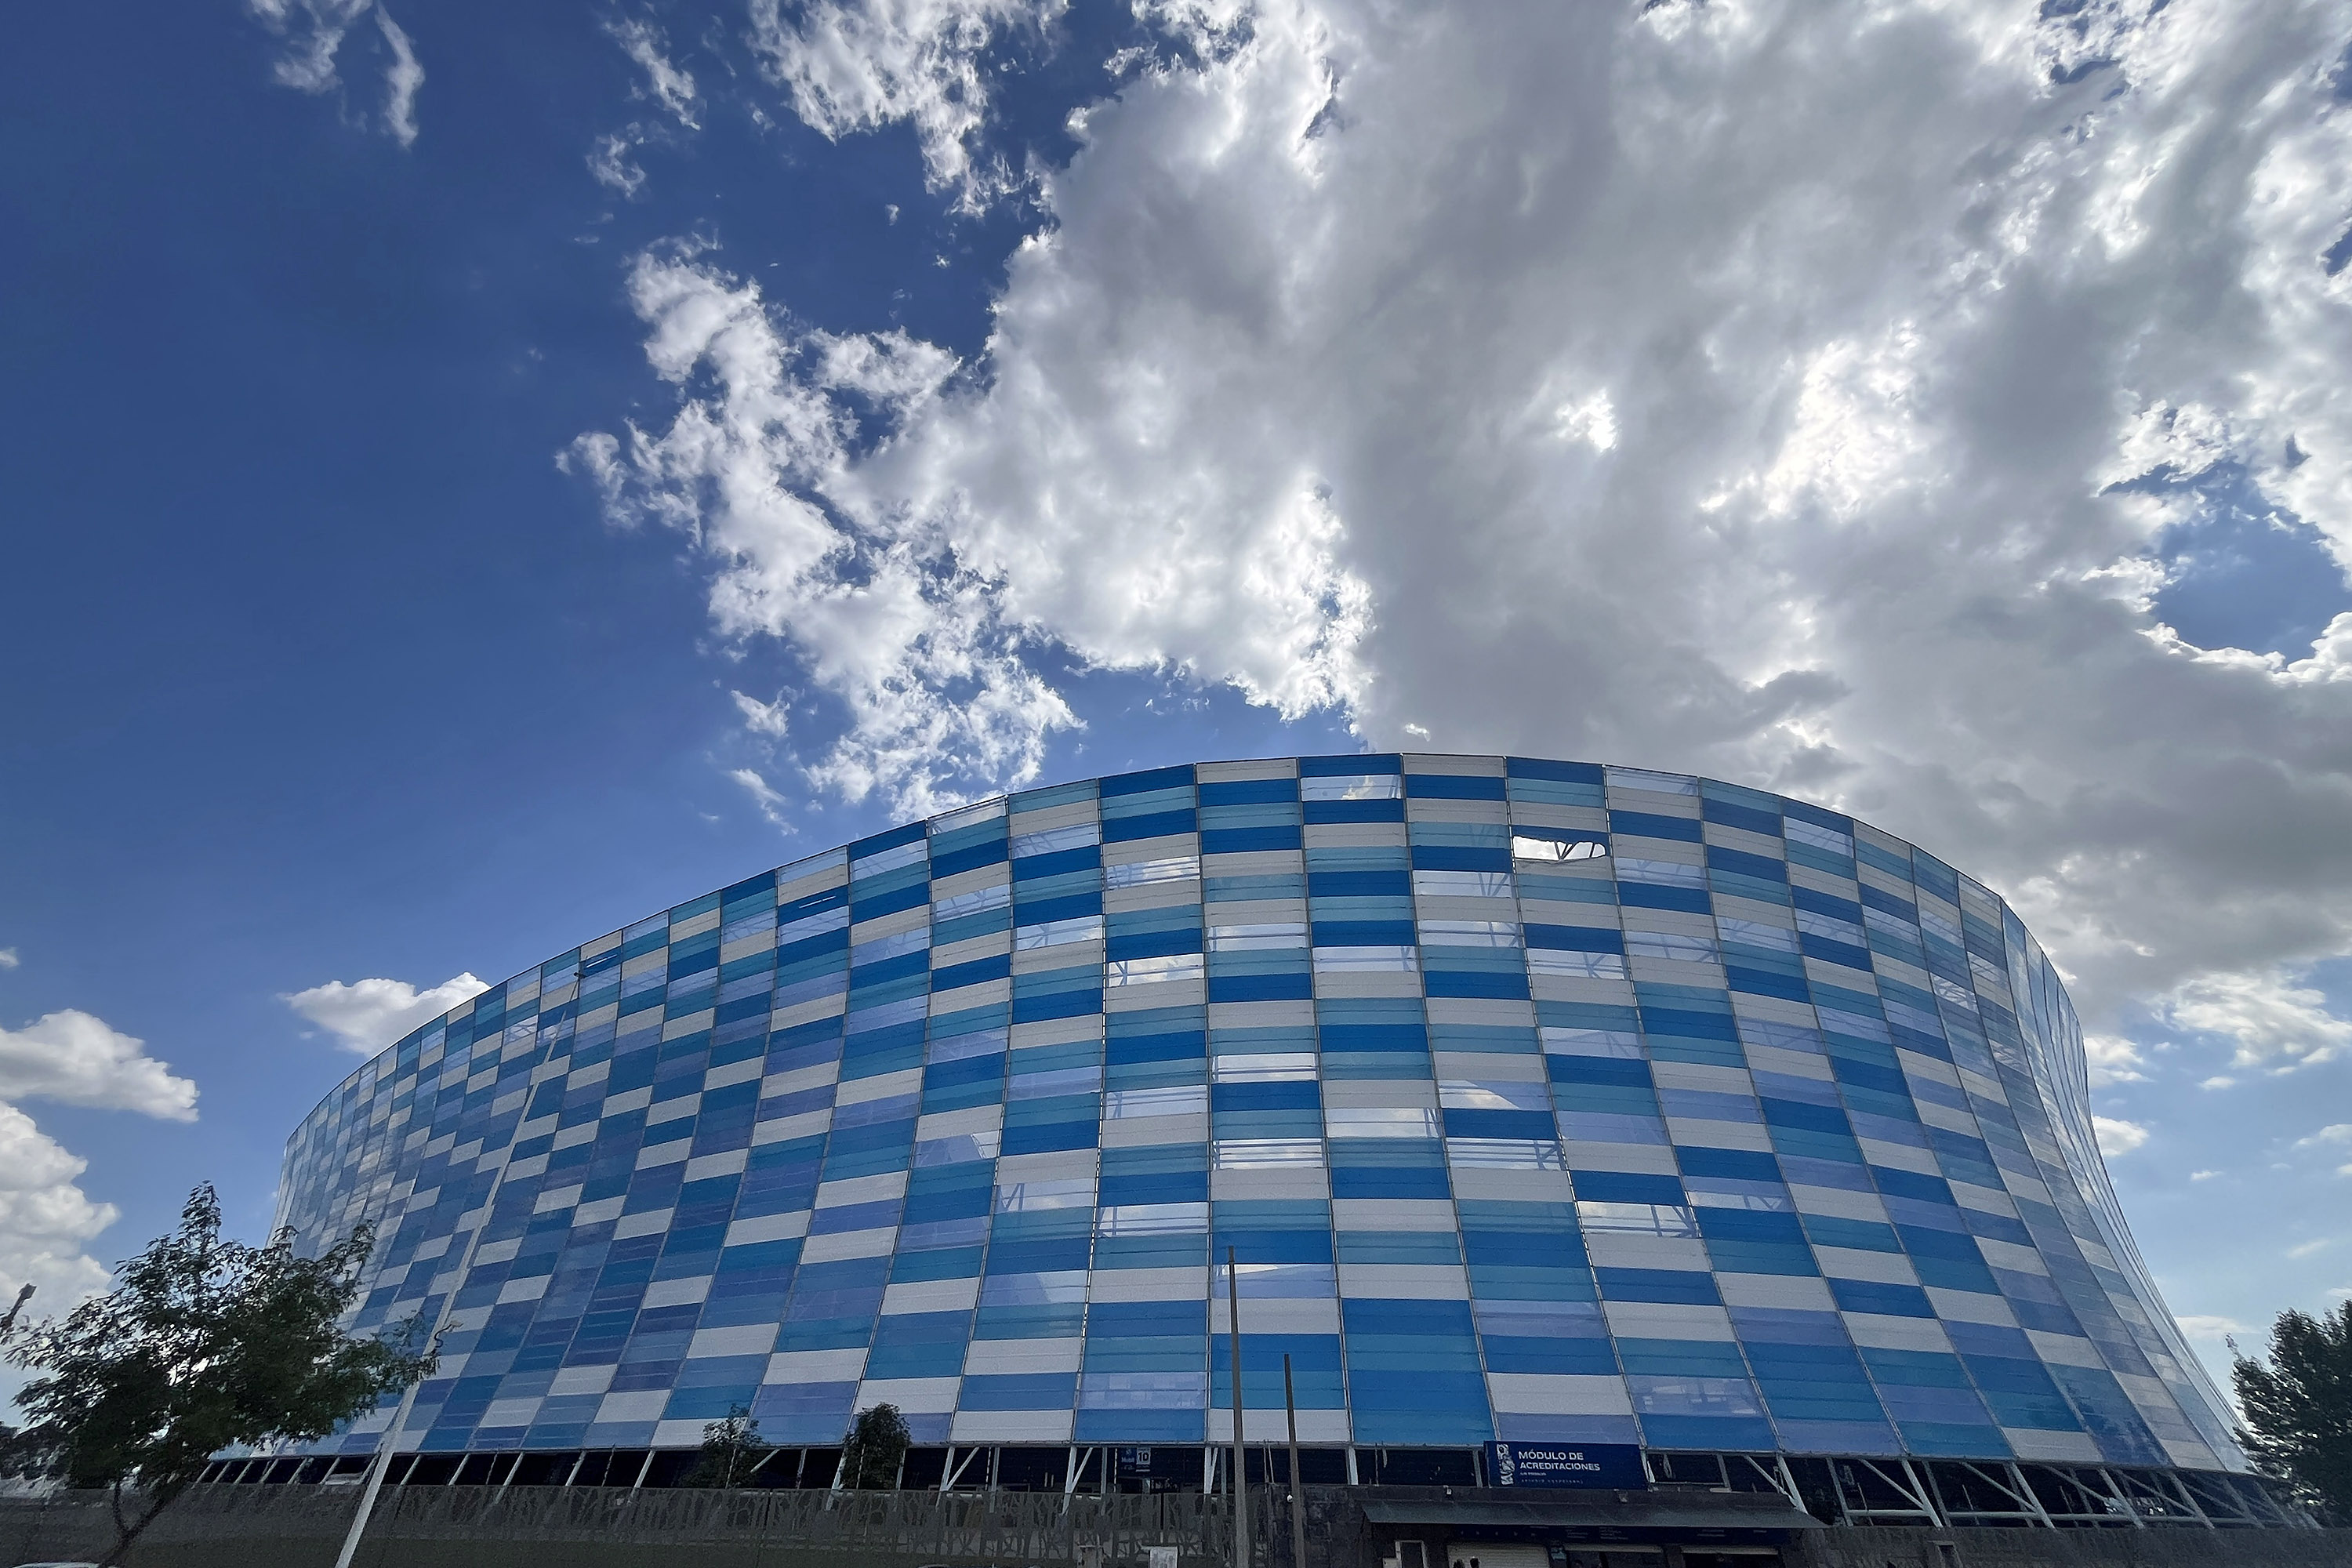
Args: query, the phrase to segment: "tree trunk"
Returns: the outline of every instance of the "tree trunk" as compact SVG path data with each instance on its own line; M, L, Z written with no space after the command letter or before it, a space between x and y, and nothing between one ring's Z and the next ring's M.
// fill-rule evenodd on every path
M100 1561L98 1568L120 1568L135 1542L179 1493L179 1487L159 1489L151 1505L135 1524L126 1522L122 1507L123 1484L119 1479L110 1489L110 1502L118 1539L115 1544Z

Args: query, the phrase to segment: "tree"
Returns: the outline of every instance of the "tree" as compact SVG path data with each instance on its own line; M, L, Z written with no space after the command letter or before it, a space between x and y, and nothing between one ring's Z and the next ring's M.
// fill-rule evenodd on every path
M412 1352L415 1320L390 1337L352 1338L339 1325L359 1292L362 1268L373 1247L365 1225L314 1258L298 1257L291 1231L279 1231L263 1247L223 1239L217 1196L208 1184L191 1194L177 1230L119 1267L114 1290L22 1334L7 1359L44 1374L26 1384L17 1401L58 1445L72 1485L107 1488L119 1539L102 1563L118 1564L134 1542L224 1447L275 1440L313 1441L434 1368L434 1347ZM135 1518L125 1511L131 1488L145 1500Z
M2332 1525L2352 1525L2352 1300L2315 1317L2292 1308L2278 1315L2271 1334L2272 1364L2233 1352L2232 1382L2247 1426L2238 1437L2263 1473L2288 1483L2299 1499Z
M758 1422L750 1417L747 1406L735 1404L724 1419L705 1425L699 1459L683 1480L686 1486L731 1488L746 1484L750 1476L774 1449L760 1436Z
M843 1487L856 1489L887 1489L895 1488L911 1437L905 1420L894 1405L886 1403L875 1405L858 1415L845 1439L842 1465Z
M63 1450L54 1432L43 1426L20 1429L0 1423L0 1480L39 1480L63 1474Z

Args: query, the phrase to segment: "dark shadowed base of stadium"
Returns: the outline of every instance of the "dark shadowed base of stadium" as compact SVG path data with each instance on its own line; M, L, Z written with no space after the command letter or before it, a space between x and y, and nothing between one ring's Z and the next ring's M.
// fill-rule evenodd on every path
M1228 1500L1197 1493L1118 1494L769 1491L441 1485L394 1489L379 1508L355 1568L769 1568L819 1563L848 1568L1226 1568L1234 1559ZM2147 1568L2352 1568L2352 1531L2128 1523L2055 1531L1984 1527L1828 1529L1776 1494L1679 1491L1558 1493L1540 1500L1495 1488L1306 1487L1306 1563L1294 1563L1286 1500L1252 1492L1253 1568L2028 1568L2027 1564L2143 1565ZM355 1488L210 1485L196 1489L135 1552L133 1568L329 1568L356 1500ZM112 1539L103 1503L95 1494L63 1493L46 1500L0 1500L0 1550L8 1563L94 1559Z

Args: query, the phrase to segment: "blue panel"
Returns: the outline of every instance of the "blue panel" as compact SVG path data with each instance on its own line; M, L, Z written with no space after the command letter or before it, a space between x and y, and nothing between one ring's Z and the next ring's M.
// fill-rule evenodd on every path
M1475 1302L1339 1299L1342 1332L1249 1333L1245 1403L1275 1408L1286 1352L1303 1407L1343 1414L1358 1445L1464 1447L1493 1436L1746 1451L2005 1458L2008 1433L2088 1434L2107 1463L2165 1465L2157 1434L2200 1433L2232 1468L2226 1406L2193 1366L2163 1384L2127 1323L2169 1318L2127 1246L2095 1271L2073 1237L2123 1234L2111 1197L2032 1153L2086 1119L2078 1079L2033 1076L2078 1051L2080 1029L2055 974L2014 916L1929 855L1854 836L1850 818L1748 788L1700 782L1703 820L1754 837L1712 844L1694 818L1619 809L1600 828L1415 819L1403 845L1315 847L1302 868L1213 875L1199 889L1213 903L1308 899L1316 945L1420 951L1396 997L1318 999L1310 947L1211 954L1182 1005L1111 1014L1098 963L1015 974L1007 953L930 966L929 951L873 948L851 973L848 919L923 908L934 879L1003 864L1009 819L907 824L782 872L756 874L497 985L353 1072L297 1131L285 1163L286 1224L321 1237L385 1184L431 1196L391 1227L362 1299L362 1330L438 1306L427 1261L467 1245L457 1221L487 1205L486 1255L455 1299L480 1314L445 1345L462 1374L429 1382L417 1406L432 1452L636 1447L749 1403L771 1442L837 1443L865 1379L960 1384L960 1412L1124 1447L1212 1440L1230 1375L1199 1284L1226 1245L1253 1265L1252 1292L1330 1300L1339 1269L1462 1269ZM1603 808L1607 776L1596 764L1528 759L1405 777L1391 755L1305 759L1303 779L1397 775L1402 798L1306 801L1295 778L1195 783L1184 765L1027 792L1013 810L1097 801L1111 843L1198 834L1204 855L1299 850L1305 823L1404 823L1406 800L1510 803L1513 816ZM1797 950L1726 938L1723 989L1638 983L1633 1005L1536 999L1517 951L1419 942L1413 873L1507 875L1532 953L1622 955L1611 906L1706 913L1718 895L1794 908ZM1596 1269L1565 1194L1505 1201L1483 1174L1456 1200L1445 1145L1415 1106L1436 1103L1433 1051L1543 1057L1550 1106L1447 1107L1439 1119L1459 1158L1575 1142L1574 1198L1693 1214L1708 1268L1643 1268L1608 1250ZM1942 1321L1953 1353L1856 1349L1839 1312L1720 1305L1856 1251L1906 1258L1922 1285L1827 1280L1844 1313L1930 1322L1930 1289L2004 1300L2024 1329ZM1020 895L936 921L932 945L1104 913L1100 847L1085 826L1006 868ZM1372 1229L1320 1200L1213 1201L1209 1138L1296 1155L1320 1149L1337 1202L1423 1203L1419 1230ZM1623 1375L1633 1415L1489 1410L1486 1379ZM1103 951L1122 964L1202 952L1199 904L1111 913ZM1789 1212L1783 1182L1877 1196L1887 1222ZM1182 1300L1088 1300L1087 1272L1160 1269ZM1653 1079L1656 1061L1753 1068L1757 1098ZM1728 1321L1738 1340L1611 1339L1605 1311L1622 1321ZM1954 1184L2000 1190L2014 1171L2051 1187L2013 1217L1957 1206ZM1575 869L1512 860L1513 831L1615 850ZM1038 1156L1068 1172L997 1213L998 1158ZM957 1281L979 1306L881 1313L887 1286ZM1294 1055L1312 1077L1211 1076L1207 1013L1217 1012L1219 1060ZM1078 1372L1031 1373L989 1347L1072 1338ZM1629 867L1624 842L1644 837L1704 847L1704 867ZM769 1347L829 1353L827 1381L766 1384ZM1896 1047L1964 1067L2011 1103L1907 1073ZM2115 1371L2044 1362L2026 1331L2086 1338ZM637 1404L627 1421L598 1421L606 1393L549 1394L565 1367ZM1843 896L1790 881L1790 865L1851 879L1858 858L1885 881ZM1128 1119L1200 1111L1153 1135L1202 1141L1132 1145ZM1775 1071L1764 1047L1823 1060L1835 1080ZM1769 1136L1769 1151L1668 1142L1662 1109L1685 1138ZM887 1179L812 1213L820 1181ZM2018 992L1952 1001L1987 964ZM1820 1026L1765 1020L1766 999L1818 1009ZM1864 1141L1917 1151L1900 1165L1864 1165ZM1331 1115L1326 1103L1400 1107L1395 1121ZM1990 1240L2040 1253L2035 1268L1988 1259ZM859 1235L888 1252L829 1259L824 1249ZM854 886L797 891L857 861ZM368 1438L335 1434L315 1451L365 1451ZM537 1402L533 1420L490 1420L509 1402ZM918 1435L944 1442L950 1416L931 1413Z

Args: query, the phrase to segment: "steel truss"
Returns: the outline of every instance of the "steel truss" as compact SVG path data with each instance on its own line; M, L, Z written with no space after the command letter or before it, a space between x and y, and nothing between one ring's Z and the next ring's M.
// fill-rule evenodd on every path
M1970 1460L1852 1456L1797 1460L1830 1484L1809 1500L1788 1458L1778 1454L1643 1451L1645 1468L1654 1486L1728 1491L1775 1491L1802 1510L1817 1501L1833 1505L1838 1523L1958 1527L2149 1529L2170 1527L2208 1529L2309 1528L2315 1523L2304 1511L2273 1497L2256 1478L2224 1473L2008 1460Z

